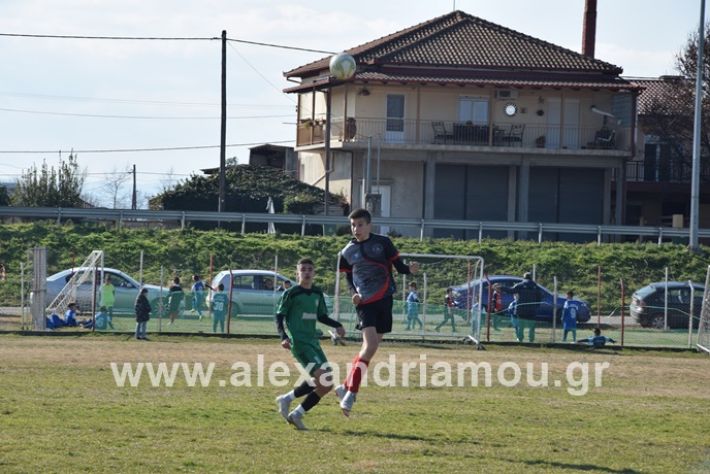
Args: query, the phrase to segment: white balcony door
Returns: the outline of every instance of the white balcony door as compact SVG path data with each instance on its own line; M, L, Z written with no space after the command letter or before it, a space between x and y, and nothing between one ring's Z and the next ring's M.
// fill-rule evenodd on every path
M372 193L378 193L381 195L380 210L380 217L390 217L391 195L391 185L372 185ZM383 226L381 225L379 229L379 234L386 235L390 230L389 226Z
M564 123L562 144L563 148L570 149L579 149L580 145L580 104L578 99L564 99Z
M405 140L404 128L405 104L405 96L400 94L388 94L386 98L386 120L385 141L389 143L403 143Z
M471 122L476 125L487 125L489 112L488 101L486 98L480 98L463 96L459 98L459 121L464 123Z
M560 98L547 98L547 128L545 144L546 142L546 148L556 149L560 147L561 110L562 111Z

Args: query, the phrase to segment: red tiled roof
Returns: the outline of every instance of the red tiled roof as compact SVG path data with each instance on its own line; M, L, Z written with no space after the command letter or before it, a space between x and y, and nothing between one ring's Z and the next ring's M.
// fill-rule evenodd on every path
M410 73L393 71L385 72L365 72L357 73L351 81L358 83L387 83L433 85L471 85L521 88L525 87L538 88L580 88L626 90L640 89L638 85L633 84L617 76L596 75L592 76L579 74L532 72L474 71L467 73L441 75L434 73L429 74L430 70L423 71ZM321 82L317 84L302 84L283 90L290 93L324 87L336 83Z
M615 76L623 71L619 67L532 37L459 11L450 13L353 48L346 51L355 57L359 67L387 65L436 67L441 68L508 69L547 71L567 71L583 73L598 73ZM285 77L308 77L327 71L329 56L284 73Z
M632 83L644 89L638 97L637 102L638 113L640 116L647 115L651 113L660 113L668 115L686 114L688 109L686 103L689 97L688 90L692 88L693 84L680 76L662 76L658 78L625 78Z

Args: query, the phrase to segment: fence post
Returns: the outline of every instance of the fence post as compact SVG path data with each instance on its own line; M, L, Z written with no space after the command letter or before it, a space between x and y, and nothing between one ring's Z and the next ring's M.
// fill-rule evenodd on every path
M598 279L597 284L598 284L597 293L597 327L600 328L601 322L601 290L602 272L600 264L598 267L598 276L597 274Z
M668 331L668 285L669 271L668 267L665 267L664 286L664 331Z
M660 227L657 229L659 230L658 239L657 245L660 246L662 243L663 233L663 229L664 228Z
M556 274L553 278L553 310L552 317L553 315L552 328L552 343L555 343L556 339L556 332L557 310L557 303L558 281Z
M425 232L425 220L423 219L421 219L420 230L420 241L423 241L424 236Z
M306 220L306 216L304 215L302 215L301 235L301 237L305 236Z
M542 243L543 229L543 224L541 223L539 223L538 238L538 243Z
M602 242L602 228L603 227L599 226L597 228L597 245L600 246Z
M625 326L625 315L624 311L625 303L625 287L622 279L620 277L621 301L620 315L621 317L621 334L620 343L622 347L624 346Z
M241 235L244 235L245 233L245 216L246 215L242 214L241 229Z
M426 328L427 318L428 296L428 283L427 274L423 272L423 304L422 321L425 328Z
M478 240L479 246L482 242L483 224L481 221L479 224Z
M691 279L688 283L690 287L690 301L689 314L688 337L688 347L691 348L692 346L692 330L694 315L694 287Z
M162 317L164 310L164 300L163 296L164 278L164 267L165 266L161 265L160 270L160 298L159 303L158 324L159 322L158 329L158 333L162 333Z

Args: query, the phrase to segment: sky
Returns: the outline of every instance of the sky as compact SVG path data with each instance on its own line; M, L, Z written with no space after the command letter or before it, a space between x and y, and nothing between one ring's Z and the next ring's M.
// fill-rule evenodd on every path
M221 45L219 40L143 41L34 38L0 36L0 182L14 182L23 171L44 161L53 167L73 149L86 176L84 192L94 202L110 206L114 200L106 183L136 166L141 208L145 198L206 168L219 166ZM223 29L229 38L327 51L341 51L458 9L511 29L580 52L584 0L360 0L356 2L259 0L0 0L0 33L48 35L219 38ZM296 97L280 92L291 84L283 78L283 72L326 56L322 54L229 42L227 48L227 145L227 157L247 163L249 147L268 142L294 145ZM625 76L656 76L674 73L675 58L692 32L697 31L701 0L598 0L596 57L623 68ZM96 152L91 150L125 150L211 146L215 147L189 150ZM129 205L130 181L126 181L119 193L119 204Z

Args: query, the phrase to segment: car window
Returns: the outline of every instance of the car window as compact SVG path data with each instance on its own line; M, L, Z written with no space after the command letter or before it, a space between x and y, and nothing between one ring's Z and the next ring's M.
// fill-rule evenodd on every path
M134 284L122 276L116 274L110 273L110 280L112 285L118 288L134 288Z
M262 290L269 291L274 291L274 281L272 276L267 276L261 275L257 277L258 288Z
M234 287L240 289L250 289L248 290L259 288L255 284L255 275L239 275L235 276Z

